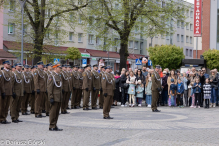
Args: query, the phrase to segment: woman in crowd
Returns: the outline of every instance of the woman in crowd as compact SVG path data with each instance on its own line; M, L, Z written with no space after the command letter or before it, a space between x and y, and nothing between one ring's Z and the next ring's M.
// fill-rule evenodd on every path
M186 73L184 71L182 80L184 87L184 97L185 105L187 108L188 104L188 85L189 81L188 81Z
M127 87L124 87L124 83L125 84L127 79L126 75L126 71L123 70L121 73L120 82L119 81L119 86L121 89L121 95L122 93L121 98L121 106L124 107L126 102L127 92Z
M189 91L188 90L189 100L188 98L189 105L192 105L189 107L193 108L194 106L195 97L193 92L193 88L192 88L195 82L195 74L191 71L189 74L189 81L190 83L188 87Z
M211 91L211 100L210 107L215 107L216 105L217 92L218 88L218 79L216 75L216 71L215 70L211 70L210 83L212 88Z
M134 107L135 103L135 91L136 81L135 83L136 77L134 75L133 70L132 72L131 70L130 75L126 81L127 84L128 82L129 86L128 90L129 98L129 106L132 107L130 106Z
M116 71L115 73L117 74L114 76L115 80L116 89L114 91L114 97L113 100L114 98L114 102L113 106L117 106L117 102L120 101L121 94L120 89L120 73Z
M200 106L203 107L204 96L203 91L203 86L205 83L205 79L204 72L202 71L200 71L200 77L199 75L201 86L202 86L201 91L201 97Z
M148 73L146 80L145 90L146 98L146 104L147 102L148 106L146 106L150 108L151 107L152 95L152 88L151 90L152 86L151 73Z
M167 106L168 94L168 90L167 77L168 79L167 72L165 71L163 71L162 86L163 89L162 94L162 104L166 106Z
M174 79L174 84L176 85L177 84L177 77L174 70L171 70L169 77L168 77L168 79L167 79L167 84L168 84L168 97L170 95L170 86L172 84L171 79ZM169 104L169 106L171 106L171 102L169 97L168 104ZM175 97L174 97L175 98ZM175 100L175 99L174 100Z
M136 78L136 84L139 84L137 83L139 79L140 80L141 80L142 85L143 84L147 83L145 81L145 77L142 73L142 70L140 69L138 69L137 72L136 76L135 74ZM138 99L137 97L136 101L138 104L142 104L138 101Z

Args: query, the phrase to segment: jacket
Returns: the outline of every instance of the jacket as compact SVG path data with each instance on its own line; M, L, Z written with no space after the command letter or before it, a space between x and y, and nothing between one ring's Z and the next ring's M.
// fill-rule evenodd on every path
M140 85L138 85L136 89L136 97L141 98L143 98L143 95L144 87L143 87ZM139 93L138 94L138 92L139 92Z
M214 81L210 82L210 83L212 87L212 88L217 89L218 87L218 78L219 77L215 76L216 77L210 76L210 81L212 79Z
M92 73L90 71L86 70L87 71L83 72L82 76L83 74L83 82L82 89L84 89L89 88L87 89L91 91L92 89ZM79 83L78 81L78 85L79 87Z
M198 83L198 86L196 87L197 83L194 83L194 85L193 85L193 93L197 93L196 91L198 90L198 93L201 93L201 88L200 88L201 87L201 83ZM200 87L199 87L200 86Z
M177 88L179 88L178 87L180 84L180 91L179 93L182 94L184 93L184 86L182 82L179 84L180 83L177 84ZM178 93L178 90L179 89L177 89L177 93Z
M46 75L44 71L40 69L37 69L34 73L34 84L35 90L36 92L39 88L40 92L46 92L47 85L46 81L47 83L46 76Z
M184 90L188 90L188 79L185 77L183 77L182 83L183 81Z
M174 83L170 85L170 88L169 93L170 91L169 95L173 94L176 95L177 87Z
M106 92L108 95L109 96L113 96L114 94L114 88L112 87L114 87L113 83L113 79L111 75L109 74L111 73L104 73L102 77L102 82L101 82L104 95Z
M154 73L153 73L151 78L152 82L152 91L158 91L158 88L161 89L161 78L159 74L159 72L158 74L155 70Z
M122 89L124 87L124 83L126 83L126 79L127 79L125 74L122 74L120 78L120 82L119 85Z
M145 86L145 89L146 95L152 95L152 81L149 81L147 86Z
M4 94L8 96L12 95L12 94L14 91L13 87L14 88L13 82L14 78L13 80L14 76L13 73L8 70L8 71L5 69L4 69L0 72L2 72L3 80L4 87L3 85L2 89L2 93L6 93Z
M24 96L24 92L23 94L24 90L24 80L22 72L18 72L17 70L15 71L14 72L14 91L17 97L18 96Z
M162 85L164 88L162 89L167 91L168 89L167 78L169 77L166 76L162 78Z
M100 81L101 76L97 71L93 70L91 71L92 75L92 87L94 87L99 90L101 87L101 79Z
M34 89L33 77L31 73L32 72L23 72L24 82L24 89L26 93L32 93L32 92Z
M80 87L79 82L79 75L78 71L73 70L72 73L71 79L72 87L73 88L79 89L79 85ZM84 74L86 72L85 70Z
M145 76L143 75L140 76L136 75L136 84L138 80L141 80L142 84L146 84Z
M61 88L65 91L63 92L70 92L71 91L70 84L71 82L69 77L67 71L62 71L61 73L61 77L63 84L63 88Z

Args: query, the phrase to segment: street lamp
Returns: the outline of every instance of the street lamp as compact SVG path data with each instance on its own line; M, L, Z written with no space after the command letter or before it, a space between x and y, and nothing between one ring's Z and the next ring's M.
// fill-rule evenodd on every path
M19 0L21 6L22 20L22 34L21 47L21 63L23 66L23 43L24 29L23 18L24 10L24 6L26 2L26 0Z

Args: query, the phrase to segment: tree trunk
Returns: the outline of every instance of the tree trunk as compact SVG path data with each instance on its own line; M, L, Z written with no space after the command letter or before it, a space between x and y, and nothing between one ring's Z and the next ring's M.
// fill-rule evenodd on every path
M120 53L120 69L119 69L121 72L122 68L126 68L127 66L126 61L127 63L127 57L129 56L128 51L128 41L126 38L125 41L122 37L121 39L120 50L119 55Z
M37 63L37 62L41 61L43 48L43 39L38 39L36 38L34 42L34 49L33 54L34 52L33 56L34 54L33 58L34 57L33 61L33 65L36 65Z

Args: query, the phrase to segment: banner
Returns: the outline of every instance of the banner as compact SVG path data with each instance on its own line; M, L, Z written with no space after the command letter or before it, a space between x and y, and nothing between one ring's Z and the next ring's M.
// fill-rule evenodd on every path
M201 20L202 14L202 0L194 0L194 37L200 37L202 36L201 32L202 28L201 26L202 22Z

